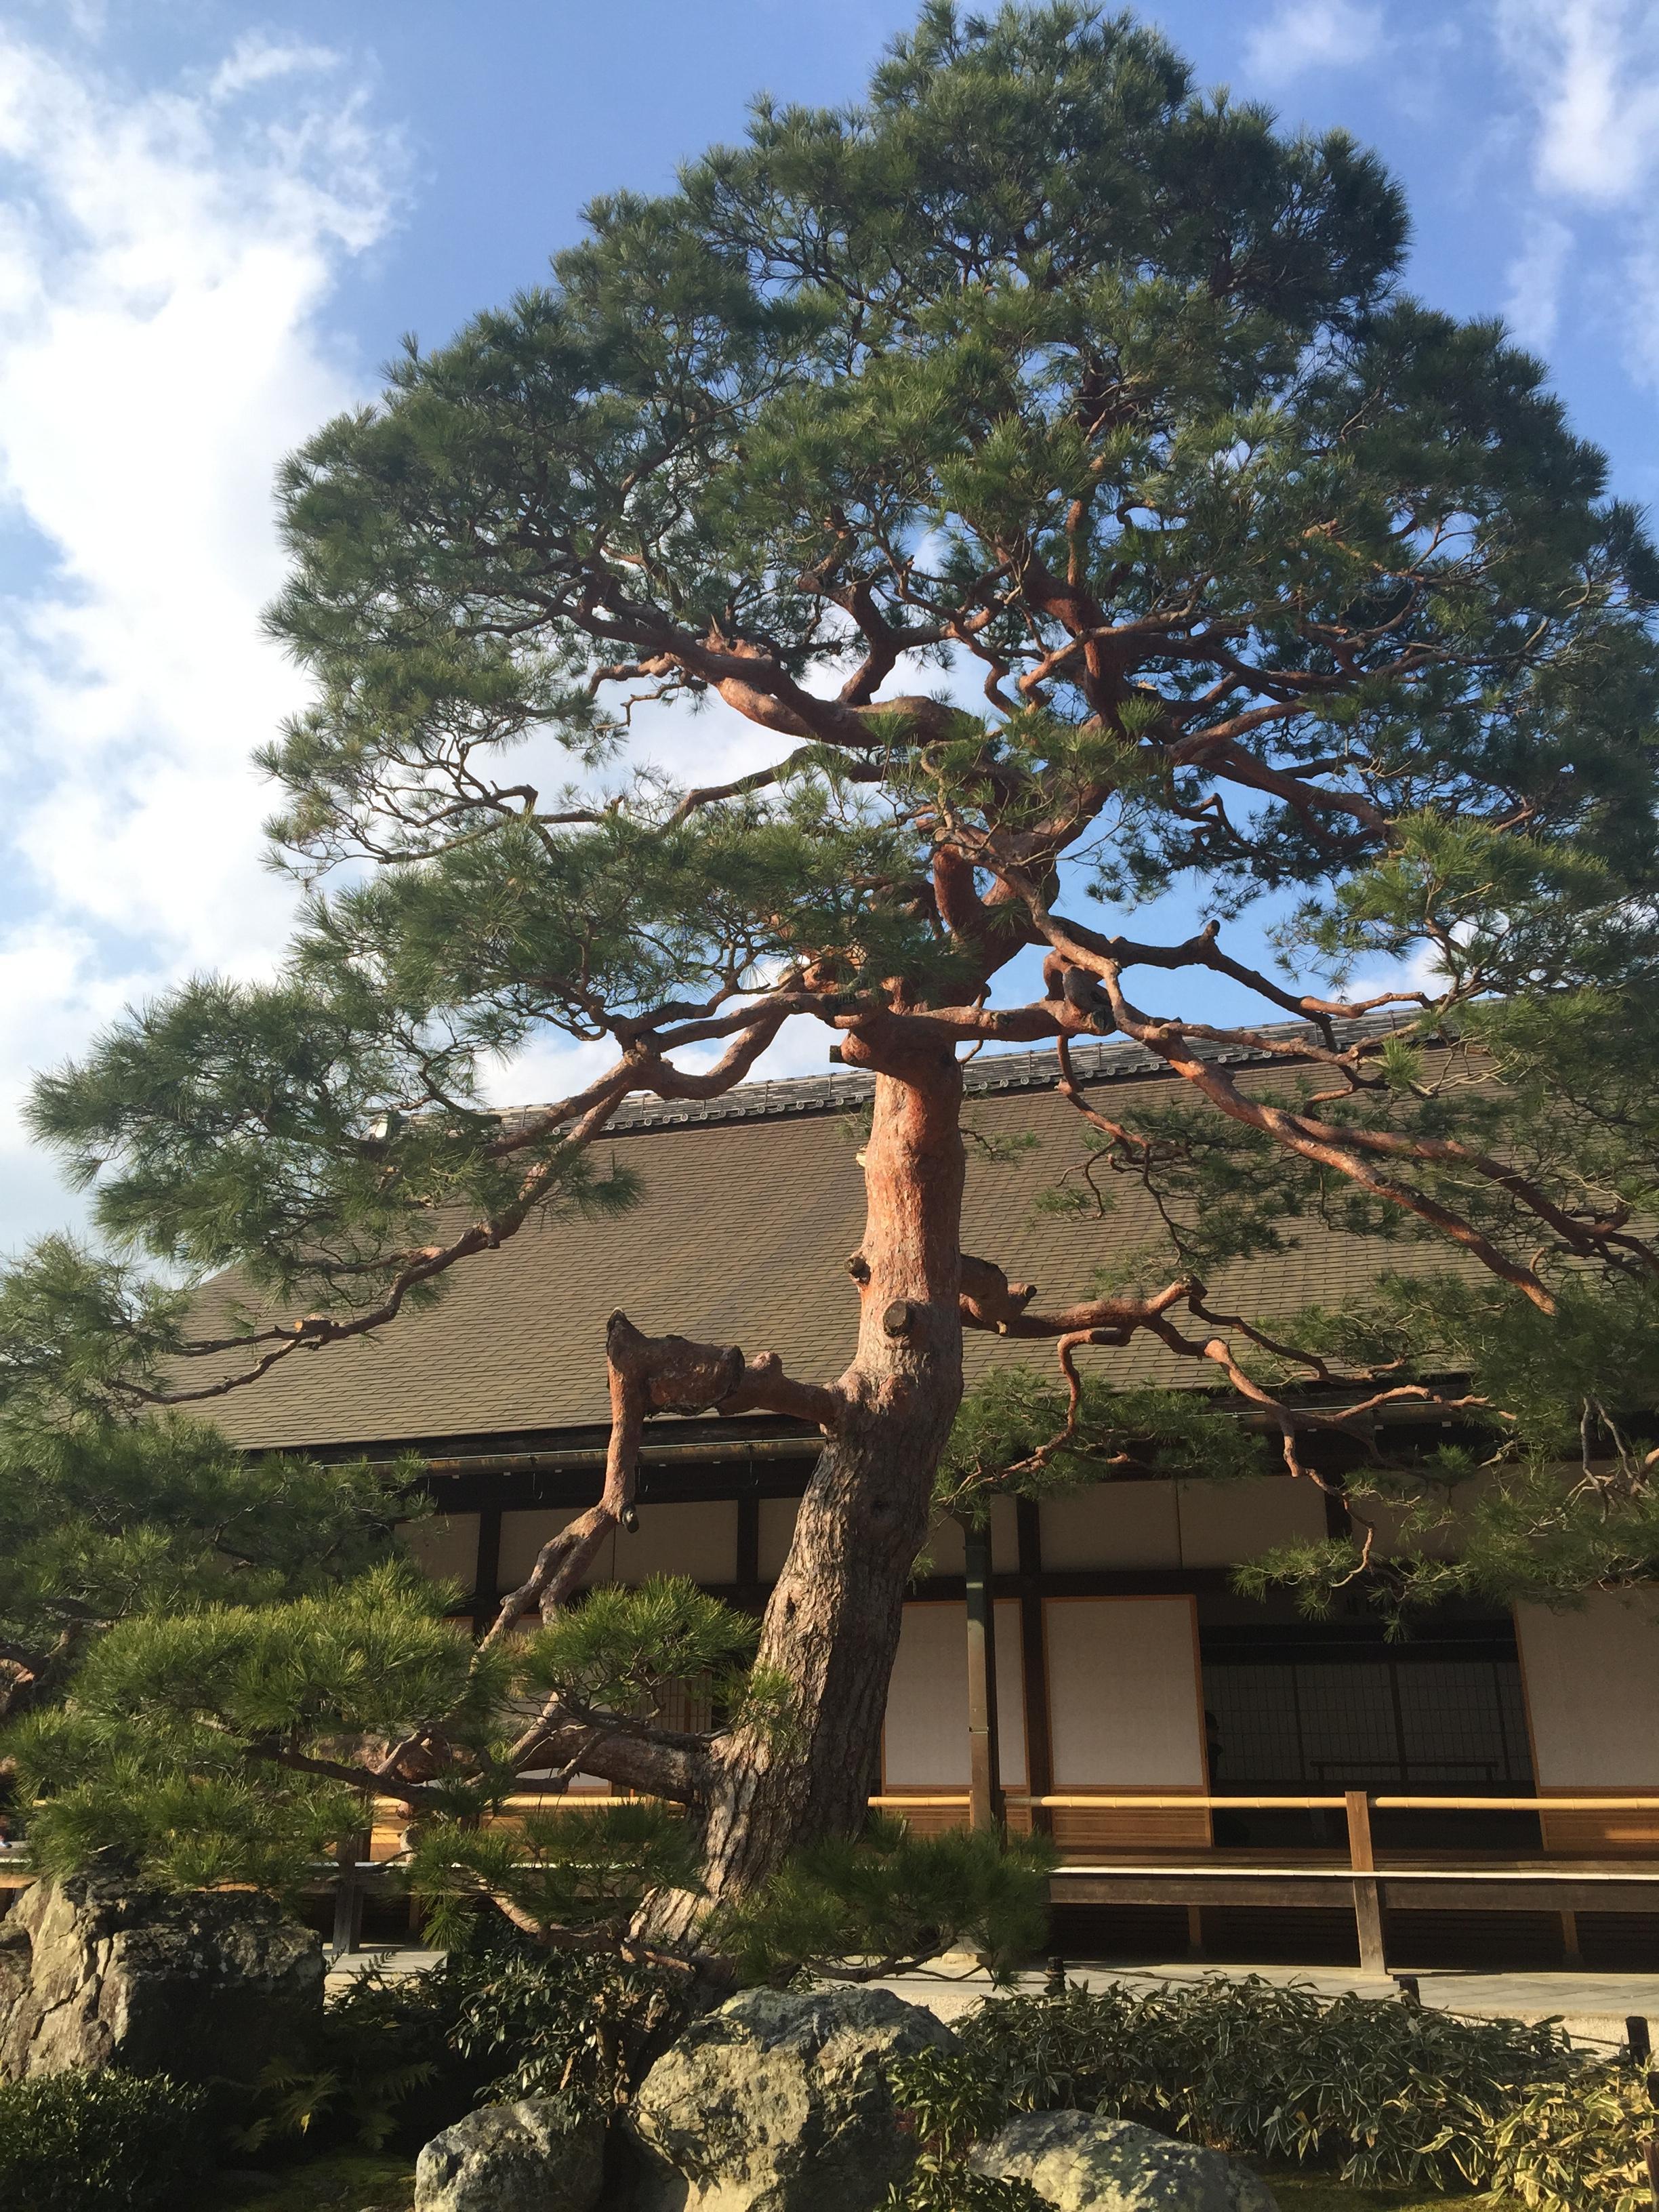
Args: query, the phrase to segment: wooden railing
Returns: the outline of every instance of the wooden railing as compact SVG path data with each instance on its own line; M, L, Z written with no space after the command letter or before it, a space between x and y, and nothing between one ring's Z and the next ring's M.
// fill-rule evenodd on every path
M1196 1791L1178 1794L1051 1793L1035 1796L1010 1789L1002 1794L1008 1803L1048 1808L1262 1809L1345 1809L1353 1796L1362 1796L1374 1811L1424 1810L1659 1813L1659 1796L1421 1796L1356 1792L1341 1794L1282 1796L1209 1795ZM871 1796L872 1807L901 1809L906 1806L967 1808L971 1802L967 1792L937 1795L894 1793Z
M1599 1869L1582 1863L1571 1867L1472 1868L1446 1864L1378 1868L1371 1824L1373 1814L1442 1812L1525 1813L1544 1819L1561 1815L1659 1816L1659 1796L1433 1796L1353 1790L1340 1793L1213 1796L1210 1794L1104 1791L1004 1792L1009 1812L1200 1813L1206 1821L1215 1811L1334 1811L1346 1816L1346 1866L1326 1869L1227 1863L1211 1855L1194 1860L1189 1844L1178 1862L1165 1856L1152 1864L1062 1865L1055 1873L1058 1887L1124 1892L1123 1901L1187 1903L1190 1940L1200 1940L1201 1904L1242 1895L1263 1904L1305 1903L1337 1883L1351 1898L1362 1970L1386 1972L1383 1911L1384 1887L1433 1901L1435 1891L1474 1887L1482 1902L1502 1905L1506 1887L1530 1908L1544 1895L1560 1915L1567 1962L1580 1965L1576 1914L1598 1894L1632 1885L1652 1891L1651 1905L1659 1910L1659 1870ZM971 1803L967 1793L888 1792L871 1797L872 1806L887 1811L964 1812ZM1650 1830L1638 1840L1659 1844L1659 1833Z
M1365 1792L1214 1796L1205 1792L1102 1791L1003 1792L1008 1811L1026 1815L1054 1812L1212 1814L1217 1811L1340 1812L1346 1817L1346 1863L1333 1866L1243 1864L1184 1843L1178 1854L1135 1864L1118 1856L1093 1865L1068 1863L1056 1869L1055 1884L1100 1890L1107 1901L1186 1903L1193 1931L1204 1903L1230 1902L1235 1895L1266 1905L1328 1901L1332 1887L1351 1900L1363 1970L1386 1972L1383 1917L1384 1888L1439 1903L1431 1893L1462 1888L1479 1902L1502 1905L1504 1886L1522 1897L1522 1906L1559 1911L1569 1963L1578 1964L1576 1915L1626 1887L1640 1899L1640 1909L1659 1911L1659 1869L1597 1867L1589 1852L1557 1853L1553 1864L1476 1868L1443 1863L1377 1866L1371 1823L1373 1814L1445 1812L1659 1817L1659 1796L1433 1796ZM870 1797L872 1808L898 1813L969 1813L969 1792L889 1791ZM373 1844L365 1857L342 1866L347 1929L336 1930L336 1949L356 1948L355 1918L363 1877L375 1869ZM0 1849L0 1891L32 1881L25 1849ZM561 1795L557 1802L574 1808L615 1802L607 1791ZM528 1793L507 1802L507 1814L549 1801Z

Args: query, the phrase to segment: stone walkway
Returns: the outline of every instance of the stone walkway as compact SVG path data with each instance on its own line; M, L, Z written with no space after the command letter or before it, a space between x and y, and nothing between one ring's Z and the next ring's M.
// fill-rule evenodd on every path
M1416 1977L1422 2003L1455 2014L1534 2021L1559 2017L1575 2042L1613 2050L1625 2043L1626 2017L1638 2014L1649 2020L1653 2043L1659 2048L1659 1974L1574 1972L1460 1972L1423 1970ZM1115 1985L1146 1991L1167 1984L1189 1984L1216 1975L1235 1979L1253 1974L1279 1984L1300 1984L1329 1997L1347 1992L1396 2000L1401 1993L1394 1978L1331 1968L1279 1966L1206 1967L1185 1962L1127 1966L1067 1963L1068 1979L1093 1990ZM988 1995L991 1986L985 1974L944 1965L940 1972L893 1978L880 1984L949 2020ZM339 1960L330 1971L330 1985L336 1987L372 1965L393 1976L425 1972L441 1954L430 1950L377 1946ZM1035 1992L1044 1985L1039 1971L1019 1977L1018 1988Z

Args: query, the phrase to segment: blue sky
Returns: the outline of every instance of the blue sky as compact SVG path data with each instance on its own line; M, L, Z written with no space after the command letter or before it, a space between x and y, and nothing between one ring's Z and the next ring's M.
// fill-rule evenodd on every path
M0 1252L71 1216L73 1205L16 1132L15 1104L29 1069L62 1060L128 1003L205 966L259 974L281 951L289 895L260 865L261 793L246 756L301 695L257 621L281 571L270 521L270 479L277 459L329 412L366 398L404 331L435 343L470 313L538 278L595 192L666 185L679 158L739 131L752 92L831 102L855 96L881 46L912 17L908 0L613 0L607 8L552 0L0 0ZM1410 282L1430 301L1463 313L1500 314L1549 361L1578 427L1607 448L1617 488L1644 504L1659 498L1659 7L1624 0L1210 0L1146 8L1206 79L1272 104L1289 124L1343 125L1380 149L1408 188L1416 232ZM565 1066L550 1048L501 1076L504 1094L555 1096ZM673 741L736 763L756 739L710 717ZM817 1036L785 1048L778 1072L823 1062Z

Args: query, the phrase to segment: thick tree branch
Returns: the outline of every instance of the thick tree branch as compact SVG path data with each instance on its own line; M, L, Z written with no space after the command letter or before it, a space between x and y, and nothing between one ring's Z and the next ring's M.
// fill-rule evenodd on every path
M555 1697L508 1749L506 1762L519 1774L542 1765L564 1766L578 1761L580 1771L593 1773L616 1785L683 1804L696 1803L705 1790L713 1771L706 1742L700 1738L654 1729L625 1732L568 1714L562 1699Z
M747 1362L738 1347L698 1344L678 1336L647 1337L618 1310L608 1318L605 1345L611 1410L611 1425L600 1500L544 1544L526 1581L506 1596L479 1649L493 1648L532 1607L550 1621L580 1585L601 1547L617 1527L635 1527L638 1454L646 1419L653 1412L730 1415L754 1410L773 1411L812 1422L829 1433L840 1418L841 1401L833 1390L787 1378L775 1353L765 1352Z
M1152 1051L1228 1117L1270 1136L1297 1156L1337 1172L1370 1194L1421 1218L1547 1314L1556 1311L1554 1297L1534 1268L1512 1260L1477 1228L1429 1194L1377 1173L1364 1156L1368 1151L1428 1162L1457 1157L1462 1164L1479 1167L1477 1156L1442 1149L1443 1140L1422 1139L1338 1127L1247 1096L1224 1066L1199 1054L1188 1042L1194 1025L1149 1017L1127 1000L1120 986L1118 963L1083 940L1033 896L1033 916L1054 951L1100 982L1114 1023L1123 1034ZM1493 1179L1529 1204L1530 1187L1500 1164L1492 1162ZM1560 1212L1539 1194L1540 1218Z
M1116 936L1106 937L1073 920L1055 915L1051 920L1068 938L1121 969L1142 966L1176 971L1195 967L1226 975L1287 1012L1315 1023L1325 1035L1328 1048L1334 1048L1329 1025L1335 1020L1352 1020L1388 1006L1426 1007L1436 1003L1424 992L1406 990L1381 993L1361 1000L1339 1000L1287 991L1270 976L1232 958L1219 948L1218 923L1212 921L1190 938L1171 946L1143 943ZM1284 1051L1305 1057L1307 1047L1299 1043L1283 1047Z

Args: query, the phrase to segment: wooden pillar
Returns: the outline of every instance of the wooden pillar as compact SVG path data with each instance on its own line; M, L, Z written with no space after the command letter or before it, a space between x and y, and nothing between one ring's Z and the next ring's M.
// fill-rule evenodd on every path
M358 1862L368 1856L372 1841L368 1832L350 1835L338 1844L336 1853L337 1873L334 1897L333 1929L331 1948L333 1958L356 1953L361 1947L364 1888Z
M493 1623L499 1607L500 1551L501 1531L501 1508L498 1501L480 1506L472 1605L472 1623L475 1635L482 1636Z
M1016 1504L1022 1659L1028 1790L1032 1802L1030 1818L1034 1830L1046 1834L1053 1830L1053 1810L1034 1802L1054 1790L1046 1651L1042 1592L1041 1525L1037 1504L1024 1499Z
M1003 1808L1000 1783L995 1654L995 1622L992 1589L992 1544L988 1522L976 1526L963 1521L965 1576L969 1754L970 1826L976 1831L997 1831L1002 1826Z
M759 1498L750 1492L739 1495L737 1500L737 1526L735 1576L740 1602L757 1600L759 1590Z
M1571 1968L1582 1968L1584 1963L1577 1926L1577 1911L1563 1910L1559 1915L1562 1931L1564 1965Z
M1354 1870L1353 1893L1361 1971L1380 1974L1386 1972L1379 1887L1376 1876L1368 1797L1364 1790L1345 1792L1351 1868Z

